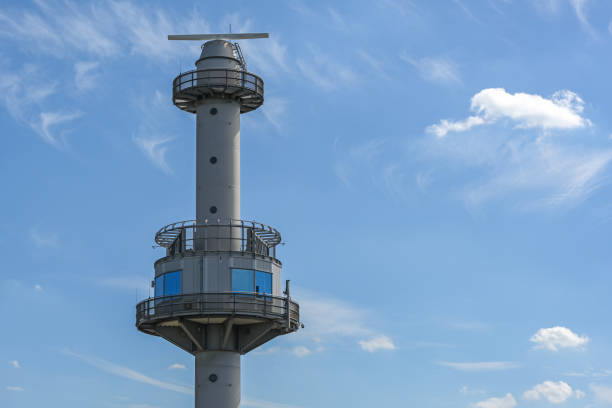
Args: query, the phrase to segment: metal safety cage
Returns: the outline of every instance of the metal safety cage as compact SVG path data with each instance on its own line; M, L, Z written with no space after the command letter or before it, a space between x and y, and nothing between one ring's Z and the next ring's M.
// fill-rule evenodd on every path
M256 75L242 70L218 69L194 70L180 74L173 81L173 103L179 108L188 112L195 113L198 101L209 97L234 99L240 102L242 114L256 109L263 104L264 98L263 80Z
M217 219L212 221L206 220L200 223L196 220L180 221L163 227L155 234L155 242L159 245L166 248L166 255L169 256L188 251L213 252L236 252L267 257L276 258L276 247L282 240L280 232L274 228L254 221L236 220L232 219L226 220Z

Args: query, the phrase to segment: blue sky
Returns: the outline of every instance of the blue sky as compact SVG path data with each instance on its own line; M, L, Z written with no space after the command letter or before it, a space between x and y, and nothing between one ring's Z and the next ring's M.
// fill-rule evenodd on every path
M243 408L373 407L381 406L498 408L559 406L584 408L612 405L612 331L609 321L611 270L609 235L612 219L612 127L609 76L612 60L612 4L603 0L484 0L309 2L121 2L8 1L0 5L0 124L3 144L0 152L2 272L0 276L0 346L0 407L166 408L192 405L193 360L186 352L134 329L135 303L148 296L153 262L164 253L152 247L155 230L171 222L195 218L195 119L171 104L171 81L181 71L192 69L200 45L166 41L166 34L212 32L270 31L271 39L241 42L249 70L265 79L265 106L242 117L242 216L279 228L286 243L278 253L301 309L305 330L277 339L243 358Z

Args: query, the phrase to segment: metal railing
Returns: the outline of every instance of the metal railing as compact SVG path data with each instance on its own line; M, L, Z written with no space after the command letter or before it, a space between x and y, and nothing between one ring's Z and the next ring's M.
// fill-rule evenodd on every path
M214 293L205 293L189 294L151 298L144 300L137 304L136 312L137 325L176 317L200 315L219 315L248 316L278 320L282 320L291 326L299 324L299 305L286 297L281 297L258 293L236 292L226 292Z
M191 112L195 112L195 102L203 98L211 96L230 97L241 101L241 112L246 112L255 109L263 104L263 80L256 75L242 70L222 69L207 69L205 70L193 70L181 74L173 80L173 103L181 109Z
M281 233L272 227L254 221L236 220L231 220L216 220L212 221L206 220L198 224L197 220L182 221L164 226L155 234L155 242L166 249L167 256L188 251L219 252L238 252L276 258L276 246L281 243Z

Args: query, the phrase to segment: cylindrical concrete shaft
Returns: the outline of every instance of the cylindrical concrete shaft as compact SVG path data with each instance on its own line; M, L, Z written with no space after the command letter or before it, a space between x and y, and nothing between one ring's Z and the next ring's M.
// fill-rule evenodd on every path
M197 107L196 134L196 217L199 223L203 223L204 219L213 220L240 219L240 105L238 101L227 100L207 99Z
M212 351L207 351L196 354L195 361L195 408L239 408L241 398L240 369L240 354L234 352Z

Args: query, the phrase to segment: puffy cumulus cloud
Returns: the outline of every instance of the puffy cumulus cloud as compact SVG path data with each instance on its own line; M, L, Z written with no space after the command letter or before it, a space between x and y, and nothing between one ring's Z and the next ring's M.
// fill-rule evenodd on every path
M490 398L486 400L481 401L473 405L474 408L513 408L518 404L512 394L508 393L503 397L496 397Z
M362 349L369 352L375 352L381 350L392 350L396 349L396 347L392 340L388 337L384 335L380 335L373 338L369 340L362 340L358 342Z
M476 114L463 120L458 121L442 120L438 124L430 125L426 131L441 138L445 136L450 132L464 132L476 126L495 123L503 119L508 119L514 122L518 128L567 129L583 128L590 125L590 121L581 116L585 102L574 92L567 90L558 91L549 99L536 94L518 93L511 94L502 88L488 88L481 91L471 98L471 110Z
M584 393L579 390L575 392L570 385L562 381L555 382L551 381L544 381L544 382L535 386L531 389L524 392L523 397L528 400L535 400L546 399L549 403L558 404L565 402L566 400L574 395L578 398L582 397Z
M557 327L539 329L531 338L530 341L536 344L536 348L544 348L553 351L557 351L561 348L577 348L585 345L589 342L589 338L586 336L581 336L573 332L568 328L560 326L555 326Z

